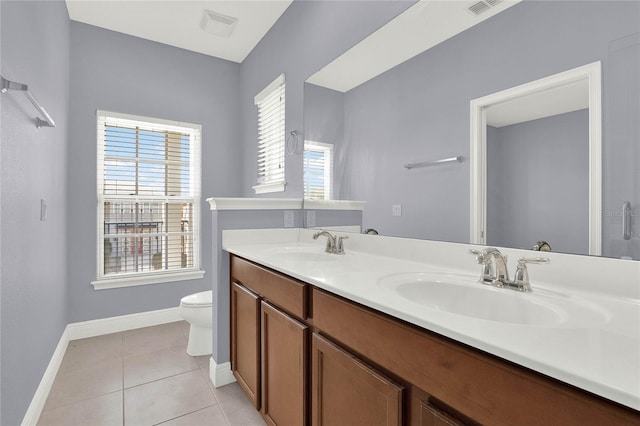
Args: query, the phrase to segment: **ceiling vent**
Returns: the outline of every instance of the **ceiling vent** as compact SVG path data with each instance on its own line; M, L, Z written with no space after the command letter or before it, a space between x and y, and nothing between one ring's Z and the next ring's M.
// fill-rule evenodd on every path
M479 1L468 7L468 10L472 12L473 14L478 15L479 15L486 11L492 7L502 2L502 0L485 0L483 1Z
M204 10L200 24L201 29L209 33L217 36L226 38L230 37L238 20L237 18L232 17L208 10Z

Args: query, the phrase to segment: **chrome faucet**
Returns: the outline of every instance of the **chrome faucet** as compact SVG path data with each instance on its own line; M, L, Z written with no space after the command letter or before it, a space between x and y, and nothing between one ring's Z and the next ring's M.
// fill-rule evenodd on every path
M314 240L321 236L327 236L327 243L325 249L325 253L340 254L345 254L343 240L349 238L346 236L341 236L337 237L326 231L321 231L314 234L313 237Z
M469 253L476 255L476 259L479 264L483 265L482 275L479 281L484 284L496 286L524 292L532 292L526 263L537 264L548 263L551 261L547 258L526 258L522 257L518 259L518 264L514 280L510 280L508 276L507 263L507 256L503 256L498 249L491 247L482 251L476 250L469 250Z
M469 253L476 255L476 259L479 264L483 265L482 275L479 282L499 286L501 283L509 281L508 272L506 263L507 259L497 248L490 247L482 251L474 250L470 250Z

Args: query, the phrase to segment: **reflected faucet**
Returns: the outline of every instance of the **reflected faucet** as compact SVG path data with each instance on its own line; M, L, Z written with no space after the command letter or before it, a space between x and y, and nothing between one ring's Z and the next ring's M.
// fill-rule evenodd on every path
M476 255L476 259L479 264L483 265L482 275L478 282L485 284L525 292L531 292L528 270L525 264L541 264L550 262L549 258L526 258L522 257L518 259L518 264L514 279L513 281L509 280L507 266L507 256L503 256L499 250L492 247L490 247L482 251L476 250L469 250L469 253Z
M532 249L535 251L551 251L551 247L549 243L543 240L542 240L540 241L539 241L534 245Z

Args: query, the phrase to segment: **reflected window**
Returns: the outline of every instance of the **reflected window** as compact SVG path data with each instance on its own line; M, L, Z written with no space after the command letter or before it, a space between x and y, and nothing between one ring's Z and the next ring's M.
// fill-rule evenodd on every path
M333 165L333 151L334 145L320 142L310 141L305 141L304 146L304 199L329 200L332 198Z

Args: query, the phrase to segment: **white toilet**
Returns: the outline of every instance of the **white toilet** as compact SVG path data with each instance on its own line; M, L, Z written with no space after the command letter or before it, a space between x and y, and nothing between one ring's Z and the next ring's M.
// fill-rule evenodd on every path
M187 354L194 356L207 355L212 353L212 290L187 295L181 299L179 310L181 317L185 320L190 323L190 329L187 350Z

